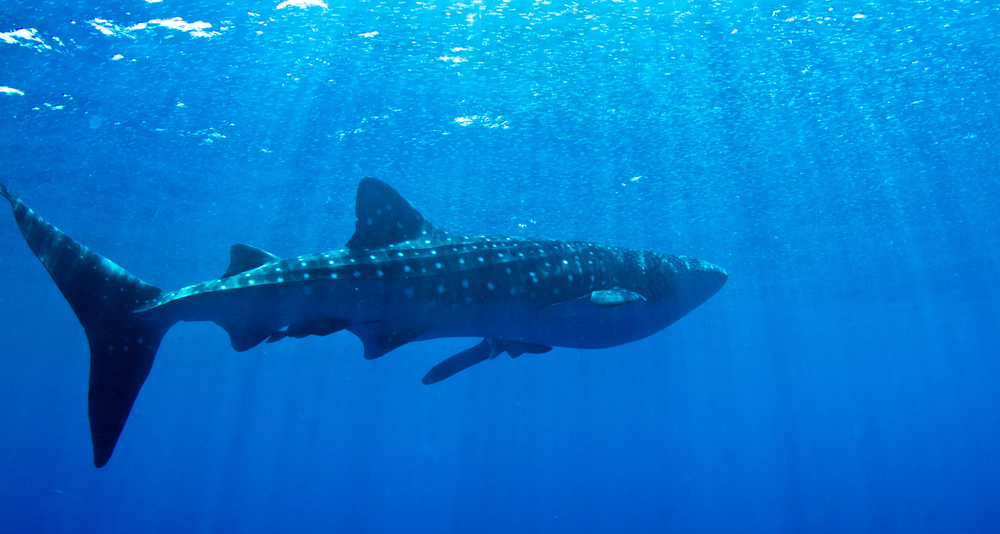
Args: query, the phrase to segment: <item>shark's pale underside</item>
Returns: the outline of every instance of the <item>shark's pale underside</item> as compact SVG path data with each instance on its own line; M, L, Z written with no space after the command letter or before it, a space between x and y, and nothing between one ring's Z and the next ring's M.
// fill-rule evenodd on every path
M232 245L229 266L220 278L170 292L150 286L41 219L1 183L0 193L10 201L16 221L29 247L41 261L83 325L90 345L89 414L95 466L103 467L110 457L134 402L150 370L163 335L177 321L212 321L228 331L233 349L244 352L263 342L348 331L362 340L365 358L375 359L409 342L446 337L482 337L484 341L439 363L422 380L428 385L505 352L512 356L550 351L552 347L607 348L642 339L672 324L718 291L728 279L725 271L713 264L687 257L613 247L594 243L491 236L458 236L439 229L420 214L397 191L377 179L365 178L359 184L356 203L356 230L344 249L283 259L248 245Z

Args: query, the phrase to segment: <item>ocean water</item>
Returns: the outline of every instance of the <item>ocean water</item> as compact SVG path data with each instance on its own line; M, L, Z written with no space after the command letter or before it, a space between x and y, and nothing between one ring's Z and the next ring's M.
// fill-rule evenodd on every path
M431 387L419 382L427 369L477 340L451 339L415 343L366 362L357 339L345 332L233 352L225 332L210 323L181 323L169 332L108 466L93 468L87 416L88 351L83 329L6 214L0 221L0 532L1000 532L1000 86L1000 7L977 1L637 2L371 2L326 0L39 2L5 0L0 8L0 179L48 221L152 284L170 290L220 276L232 243L249 243L283 257L341 248L354 230L354 190L363 175L385 179L439 226L454 232L578 239L697 257L724 266L731 276L722 291L670 328L639 342L608 350L562 350L485 362Z

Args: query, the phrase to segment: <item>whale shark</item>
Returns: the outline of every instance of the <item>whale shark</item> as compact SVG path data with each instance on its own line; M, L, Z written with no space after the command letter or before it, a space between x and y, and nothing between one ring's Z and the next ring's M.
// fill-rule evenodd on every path
M446 337L482 337L481 342L436 364L421 380L430 385L499 355L542 354L556 347L595 349L613 347L648 337L680 319L720 290L729 277L722 267L689 257L635 250L587 242L499 236L465 236L447 232L428 220L391 186L374 178L363 178L357 188L355 231L344 249L284 258L243 243L231 246L229 266L219 278L169 292L146 283L43 220L1 183L0 192L10 203L17 224L30 250L37 256L77 316L86 333L90 351L88 410L95 467L103 467L109 460L165 333L179 321L212 321L227 331L234 350L247 351L260 344L347 331L359 337L367 360L380 357L408 343Z

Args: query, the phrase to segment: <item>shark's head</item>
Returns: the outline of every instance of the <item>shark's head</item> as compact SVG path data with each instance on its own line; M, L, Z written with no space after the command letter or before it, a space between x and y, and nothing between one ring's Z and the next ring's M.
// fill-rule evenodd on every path
M645 256L647 267L646 271L653 300L669 306L672 310L673 320L678 319L700 305L720 290L729 278L727 272L719 266L694 258L647 252Z
M685 258L686 270L685 277L687 281L686 288L687 293L686 298L696 302L697 306L719 291L728 280L728 274L723 268L711 263L693 258Z

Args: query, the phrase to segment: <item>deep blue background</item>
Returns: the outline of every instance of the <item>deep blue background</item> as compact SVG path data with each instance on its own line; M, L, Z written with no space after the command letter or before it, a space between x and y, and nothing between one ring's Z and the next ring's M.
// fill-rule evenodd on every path
M110 464L93 469L86 414L87 346L74 316L9 219L0 232L0 532L214 532L335 531L530 532L629 531L987 532L1000 530L1000 182L1000 10L986 2L908 2L692 3L331 3L325 8L246 2L3 2L0 17L0 147L0 179L49 221L151 283L169 290L218 276L227 265L229 244L245 241L284 257L340 247L352 233L354 188L363 175L386 179L441 227L459 232L580 239L695 256L726 267L731 280L718 295L665 332L627 346L602 351L555 350L548 354L487 362L430 388L419 383L427 369L476 340L415 343L369 363L350 334L286 341L235 354L222 330L210 324L180 324L167 335ZM210 23L209 37L148 22L172 18ZM13 36L17 29L33 29L37 41Z

